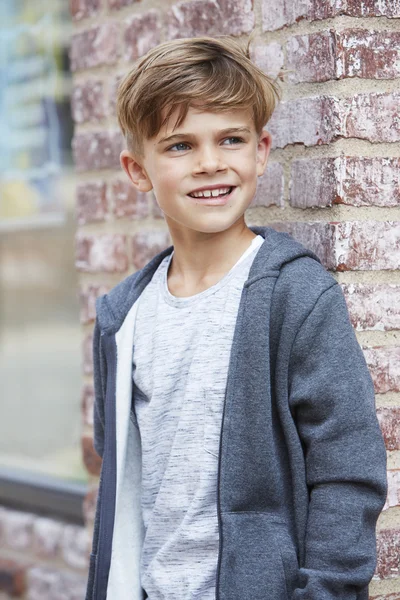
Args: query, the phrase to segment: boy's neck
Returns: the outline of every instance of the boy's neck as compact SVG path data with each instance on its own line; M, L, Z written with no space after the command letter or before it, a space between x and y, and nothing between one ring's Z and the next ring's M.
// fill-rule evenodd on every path
M176 234L170 229L174 247L174 253L168 271L168 288L173 295L180 296L190 296L201 292L216 284L236 263L242 255L249 247L252 241L257 236L244 224L235 225L225 232L214 234L199 234L196 240L189 236L185 238Z

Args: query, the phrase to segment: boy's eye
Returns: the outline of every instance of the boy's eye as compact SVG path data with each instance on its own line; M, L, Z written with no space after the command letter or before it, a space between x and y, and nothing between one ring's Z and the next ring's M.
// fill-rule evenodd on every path
M177 149L178 151L181 150L185 150L189 147L187 143L181 142L180 142L168 148L168 150L172 150ZM244 141L242 138L238 137L231 137L225 139L224 142L233 140L233 144L229 144L227 145L232 145L243 142ZM183 146L184 148L181 147Z
M188 147L188 145L182 142L181 142L179 143L178 143L174 145L169 148L168 149L168 150L172 150L177 148L181 146L185 146ZM186 149L185 147L184 150Z
M243 142L243 139L238 137L229 137L231 138L228 138L224 141L230 140L234 140L235 142L233 143L239 143ZM229 145L231 145L230 143Z

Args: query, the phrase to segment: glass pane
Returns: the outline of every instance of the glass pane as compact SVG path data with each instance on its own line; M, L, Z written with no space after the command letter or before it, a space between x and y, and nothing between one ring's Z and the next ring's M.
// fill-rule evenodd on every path
M70 18L67 3L61 0L34 3L29 0L3 0L0 9L0 71L0 344L1 411L0 428L0 466L23 468L75 480L86 480L87 475L82 463L80 447L81 421L80 416L81 376L81 338L77 289L78 280L74 265L74 180L71 155L72 120L70 113L70 97L71 79L69 74L67 45L70 33Z

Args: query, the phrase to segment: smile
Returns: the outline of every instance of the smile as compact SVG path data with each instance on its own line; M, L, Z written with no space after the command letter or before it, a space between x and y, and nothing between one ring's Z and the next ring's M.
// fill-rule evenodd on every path
M210 197L216 198L226 196L230 194L234 188L232 187L224 187L224 188L204 190L196 192L189 193L188 195L195 198L212 198Z
M187 196L195 201L195 204L215 206L222 206L228 204L234 193L237 187L230 187L228 188L223 188L211 190L202 190L200 196L194 196L193 193L189 194ZM206 195L209 191L210 193ZM200 192L195 192L198 193L200 194Z

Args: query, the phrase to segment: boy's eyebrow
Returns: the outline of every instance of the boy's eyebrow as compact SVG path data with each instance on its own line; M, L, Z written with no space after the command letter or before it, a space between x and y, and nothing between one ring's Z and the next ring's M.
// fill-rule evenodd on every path
M242 127L227 128L217 132L217 135L224 135L230 133L251 133L251 130L247 127L244 126ZM182 133L180 134L174 134L163 138L159 141L157 145L164 143L168 141L172 141L174 139L179 139L186 138L186 139L195 137L195 135L190 133Z

